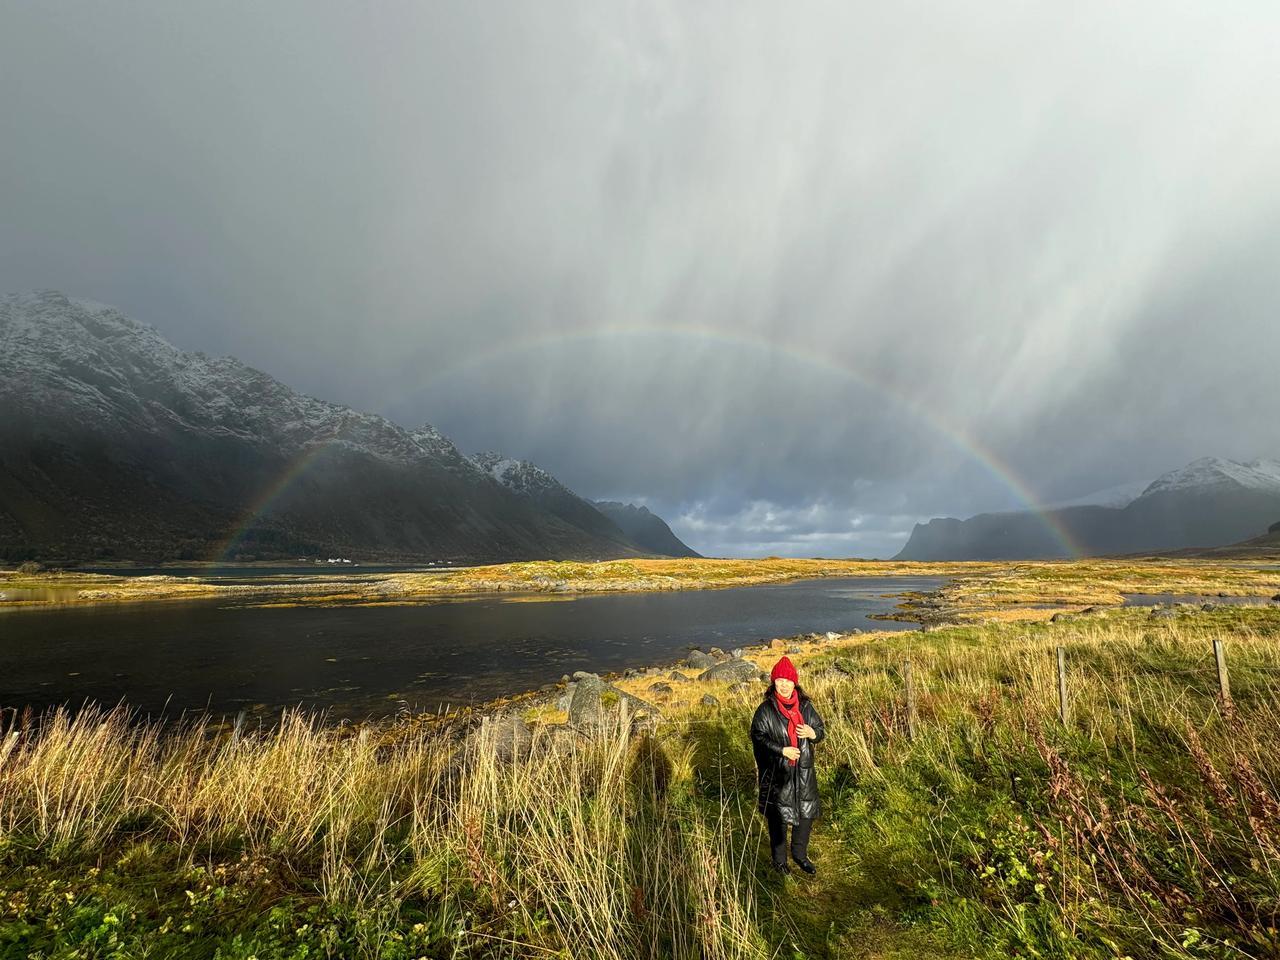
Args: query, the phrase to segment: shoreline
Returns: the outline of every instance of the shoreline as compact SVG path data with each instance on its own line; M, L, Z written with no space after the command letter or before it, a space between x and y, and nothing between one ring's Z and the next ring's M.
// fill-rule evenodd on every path
M98 573L48 572L26 574L0 569L0 609L41 609L123 603L218 599L255 601L262 606L358 607L506 597L532 602L595 595L721 589L833 578L943 577L950 580L938 593L916 597L912 617L930 622L978 622L986 616L1004 616L1031 605L1115 604L1131 593L1220 593L1235 596L1270 596L1280 591L1280 568L1224 560L1148 558L1144 560L1101 558L1078 560L926 562L765 558L728 560L700 559L599 561L534 561L423 572L350 574L345 571L261 576L261 582L220 583L216 580L155 575L126 576Z
M0 569L0 609L9 609L171 600L226 599L260 599L263 605L363 606L521 594L533 598L558 598L609 593L660 592L764 585L805 579L952 576L998 570L1003 564L980 562L945 563L848 560L728 560L684 559L605 561L582 563L571 561L535 561L433 571L357 574L346 571L320 571L314 574L261 574L262 583L219 583L216 579L159 575L130 576L100 573L48 572L25 574Z
M682 583L664 589L716 589L837 577L937 576L950 578L934 590L905 590L891 595L899 602L871 619L918 623L920 631L1012 621L1034 621L1122 606L1129 594L1254 598L1263 603L1280 601L1280 571L1221 561L1152 561L1145 564L1102 560L1098 561L899 565L858 561L732 561L734 578L696 581L689 575L706 569L707 561L679 562L686 574ZM586 596L647 591L644 585L619 586L618 577L596 577L587 589L568 590L569 579L549 580L542 591L528 590L527 578L511 578L504 589L463 591L460 587L412 599L398 598L325 605L354 606L465 600L504 597L516 602L562 601ZM509 692L460 707L400 714L417 728L521 711L541 716L559 713L551 708L562 698L567 681L561 681ZM834 634L798 634L741 645L747 660L794 647L803 658L854 642L866 643L912 631L871 629ZM668 655L650 665L592 675L633 697L647 698L648 685L669 674L694 671L683 665L687 658ZM353 728L396 726L394 713L325 722ZM551 566L569 567L580 574L584 564L522 564L523 572L544 576ZM278 718L288 707L243 712L252 719ZM0 604L2 608L52 609L59 603ZM294 591L300 584L265 584L249 590ZM703 685L688 690L718 695L726 685ZM205 716L207 726L230 726L226 713L215 719ZM658 696L653 704L660 708L676 700L674 696ZM0 593L14 579L0 571ZM224 590L243 596L244 585L228 585ZM325 707L302 708L309 714L324 714ZM206 594L166 599L210 599ZM331 584L315 584L315 590L331 590ZM605 565L586 565L595 572ZM672 681L681 685L693 677ZM45 573L41 578L62 579Z

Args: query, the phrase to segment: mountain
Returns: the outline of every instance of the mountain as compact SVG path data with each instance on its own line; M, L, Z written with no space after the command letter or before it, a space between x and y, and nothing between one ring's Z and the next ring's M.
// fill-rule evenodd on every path
M1026 511L977 515L965 521L944 517L917 525L896 560L1033 559L1069 556L1060 531L1085 555L1152 553L1233 543L1250 536L1280 515L1280 460L1257 460L1245 463L1208 456L1165 474L1144 487L1140 495L1121 506L1060 506L1037 512Z
M1123 508L1140 496L1149 485L1146 481L1135 481L1105 488L1083 496L1064 501L1058 501L1042 505L1042 509L1059 509L1078 506L1098 506Z
M532 463L506 458L499 454L488 452L472 456L471 461L480 469L510 491L535 503L542 509L571 525L605 541L617 543L622 550L636 550L637 546L616 524L587 501L579 497L561 483L551 474Z
M595 501L594 506L603 514L612 520L632 542L651 552L672 557L698 557L702 556L681 541L661 518L649 511L646 507L612 501Z
M103 305L47 292L0 299L0 483L0 557L69 560L261 559L343 555L368 560L479 562L550 557L592 559L643 554L593 509L584 526L501 484L429 424L410 431L384 418L297 393L268 375L231 358L178 351L155 330Z
M1204 548L1193 548L1171 552L1170 556L1194 558L1217 559L1240 559L1280 561L1280 520L1270 525L1266 533L1244 541L1223 546Z
M664 521L646 509L609 501L589 501L579 497L548 472L530 462L507 458L497 453L487 452L471 456L472 462L510 490L535 502L543 509L578 527L604 539L615 541L648 554L676 557L697 557L701 556L677 538Z

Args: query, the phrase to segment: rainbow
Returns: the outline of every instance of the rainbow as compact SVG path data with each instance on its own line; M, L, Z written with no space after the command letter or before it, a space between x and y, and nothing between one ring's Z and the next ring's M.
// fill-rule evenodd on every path
M1078 558L1085 553L1065 526L1053 515L1011 466L959 424L920 403L915 397L855 366L837 361L828 355L790 345L776 343L761 336L709 327L646 324L605 326L587 330L509 338L461 359L426 382L417 384L412 392L420 393L429 382L471 371L506 356L589 342L657 337L692 341L718 347L726 346L764 351L845 379L887 400L932 431L965 458L976 463L1040 521L1043 527L1068 556ZM336 438L331 438L305 448L253 502L216 554L219 561L227 560L241 540L273 503L306 472Z
M304 475L318 458L336 442L337 437L331 437L317 442L306 447L293 457L277 477L264 488L241 515L231 532L211 553L211 562L215 565L225 564L231 560L237 548L263 515L267 513L275 502L300 478Z

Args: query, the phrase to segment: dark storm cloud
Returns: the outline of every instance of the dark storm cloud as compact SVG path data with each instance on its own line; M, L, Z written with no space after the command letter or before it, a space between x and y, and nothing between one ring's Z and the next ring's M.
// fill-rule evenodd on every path
M3 1L0 35L0 290L54 288L115 304L187 348L234 354L308 392L446 430L465 449L493 448L539 461L587 496L646 500L704 553L884 554L894 552L916 518L1019 506L1020 486L1049 501L1155 474L1201 455L1278 456L1280 256L1280 14L1269 2L1216 7L1198 3L713 5L529 4L32 4Z

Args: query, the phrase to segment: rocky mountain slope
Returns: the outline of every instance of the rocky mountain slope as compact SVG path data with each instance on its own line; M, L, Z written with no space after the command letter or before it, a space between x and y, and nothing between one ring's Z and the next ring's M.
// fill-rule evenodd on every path
M268 375L232 359L179 351L154 330L102 305L49 292L0 299L0 482L0 559L257 559L344 555L369 560L476 562L534 558L607 558L645 553L585 502L584 526L514 490L468 458L429 424L410 431L386 419L298 393Z
M701 557L698 553L687 546L672 532L666 522L645 507L613 501L594 501L594 506L617 525L630 541L654 553L675 557Z
M1071 506L1043 511L1043 516L1029 511L977 515L966 520L939 518L916 526L897 560L1038 559L1070 555L1052 527L1063 530L1084 555L1151 553L1235 543L1255 534L1280 515L1280 460L1257 460L1245 463L1207 456L1163 475L1146 486L1138 497L1122 506Z
M1222 546L1203 548L1191 548L1172 552L1170 555L1179 557L1213 559L1236 559L1280 561L1280 520L1270 525L1266 533L1240 542Z

